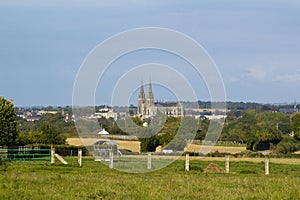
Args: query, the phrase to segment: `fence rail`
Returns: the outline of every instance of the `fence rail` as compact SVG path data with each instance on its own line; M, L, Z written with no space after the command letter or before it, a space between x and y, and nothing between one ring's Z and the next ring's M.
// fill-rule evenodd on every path
M32 162L37 164L41 162L45 163L45 162L50 164L51 153L50 149L42 149L38 147L9 147L7 148L0 148L0 158L5 162L17 163Z

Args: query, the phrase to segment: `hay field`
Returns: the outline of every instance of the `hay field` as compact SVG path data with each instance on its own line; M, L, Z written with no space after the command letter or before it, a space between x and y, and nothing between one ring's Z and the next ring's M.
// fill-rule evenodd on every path
M78 146L87 145L91 145L100 140L103 140L100 138L67 138L67 143L70 145ZM130 150L133 152L140 152L140 142L138 141L131 141L119 140L113 139L114 142L115 140L118 144L120 149L125 149ZM217 152L224 153L228 153L233 154L241 152L246 150L246 147L241 147L223 146L214 146L212 150L212 152L219 151ZM203 145L192 144L184 151L195 152L199 152L201 147L206 147ZM161 148L158 148L157 151L161 151Z
M78 146L87 145L92 145L96 142L104 139L98 138L67 138L67 143L70 145ZM114 139L113 141L117 142L120 149L125 149L129 150L133 152L140 152L140 142L138 141L130 141L118 140Z
M219 151L217 152L224 153L228 153L232 154L239 153L246 150L246 147L241 147L225 146L214 146L212 150L212 152ZM198 152L201 150L199 149L206 146L202 145L192 144L186 149L185 149L186 151L191 152Z

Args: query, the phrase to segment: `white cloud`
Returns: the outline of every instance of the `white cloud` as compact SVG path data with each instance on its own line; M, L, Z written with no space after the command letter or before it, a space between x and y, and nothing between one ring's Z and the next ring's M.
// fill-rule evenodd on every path
M296 73L292 74L279 75L273 78L272 80L276 82L296 82L300 81L300 71L299 69Z
M265 70L260 67L255 66L255 67L248 68L247 71L248 72L247 75L249 77L253 78L253 79L261 81L265 79L266 75L267 74Z

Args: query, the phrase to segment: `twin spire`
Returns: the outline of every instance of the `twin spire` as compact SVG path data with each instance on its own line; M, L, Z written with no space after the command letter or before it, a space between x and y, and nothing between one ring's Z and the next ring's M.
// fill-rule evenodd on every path
M154 99L154 98L152 90L152 84L150 79L149 84L148 93L148 97L146 98L150 99ZM145 95L143 82L141 81L140 91L139 98L144 99L145 99Z

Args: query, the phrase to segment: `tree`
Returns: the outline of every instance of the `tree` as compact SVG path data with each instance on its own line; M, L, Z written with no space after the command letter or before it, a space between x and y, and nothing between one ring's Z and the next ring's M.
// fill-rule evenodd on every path
M282 138L282 132L288 132L290 128L289 123L288 117L281 113L271 112L270 111L266 112L257 112L254 110L247 110L242 116L238 118L234 121L227 123L224 129L222 134L222 138L225 138L229 140L235 139L234 140L247 143L247 150L262 150L269 149L271 143L275 145L279 143Z
M300 140L300 113L298 112L293 114L292 113L291 120L291 126L293 133L294 131L294 137L299 140Z
M16 112L14 108L13 102L0 97L0 146L7 146L14 145L15 143L15 141L18 135L17 126Z
M156 151L156 147L159 146L159 140L157 136L156 135L146 138L140 138L140 142L141 142L140 146L141 148L141 152L154 152Z
M45 122L42 123L39 129L39 131L41 134L41 142L45 144L65 144L65 139L61 134L60 130L54 125L53 125L50 123L45 121Z
M199 121L199 124L196 136L195 135L195 139L200 140L204 140L209 126L210 121L206 118L204 119Z

